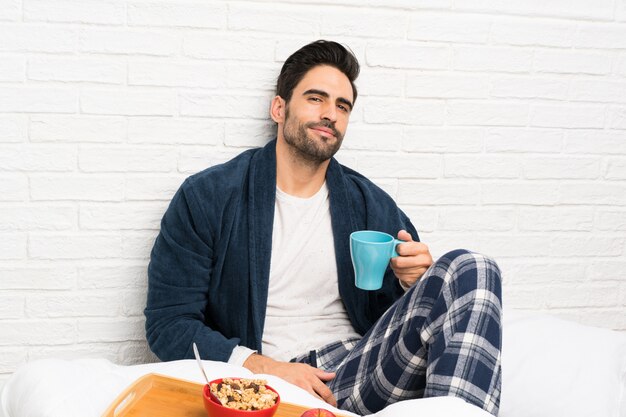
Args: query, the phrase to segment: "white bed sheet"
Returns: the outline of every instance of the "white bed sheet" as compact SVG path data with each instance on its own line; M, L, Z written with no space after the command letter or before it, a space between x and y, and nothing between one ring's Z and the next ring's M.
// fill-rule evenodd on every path
M626 417L626 335L603 329L593 328L543 315L533 315L507 310L504 315L503 354L503 389L500 417ZM100 359L59 360L49 359L28 363L18 369L6 383L0 395L0 417L99 417L113 400L132 382L147 373L158 373L202 383L202 377L195 362L190 360L129 366L122 366ZM405 401L388 407L374 416L380 417L428 416L485 417L489 414L459 399L448 397ZM304 406L332 408L299 388L271 375L262 375L279 391L284 401L300 404ZM247 369L218 362L204 361L209 378L228 376L252 376ZM345 415L355 415L341 411Z
M2 395L2 415L6 417L99 417L104 411L127 386L140 377L148 373L157 373L202 383L203 380L195 360L188 360L133 366L118 366L104 360L86 359L73 361L59 360L41 360L25 366L16 373L15 381L5 385ZM416 411L427 413L422 415L445 417L452 415L472 417L489 417L487 413L458 399L450 398L438 398L426 400L413 400L414 405L400 403L389 407L375 415L382 417L413 415ZM303 405L311 408L322 407L350 416L356 416L356 414L338 410L311 396L307 392L272 375L258 375L267 379L269 384L276 388L284 401ZM218 362L204 361L208 378L213 379L225 376L237 376L244 377L252 375L247 369ZM96 396L93 387L98 387Z

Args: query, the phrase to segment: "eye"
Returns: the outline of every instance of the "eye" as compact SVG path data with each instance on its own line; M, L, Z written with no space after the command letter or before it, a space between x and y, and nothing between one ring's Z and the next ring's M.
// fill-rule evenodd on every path
M343 105L339 104L341 105L338 105L338 107L341 111L345 112L349 112L349 108L348 110L347 106Z
M321 102L321 99L318 97L310 97L309 100L312 101L317 102Z

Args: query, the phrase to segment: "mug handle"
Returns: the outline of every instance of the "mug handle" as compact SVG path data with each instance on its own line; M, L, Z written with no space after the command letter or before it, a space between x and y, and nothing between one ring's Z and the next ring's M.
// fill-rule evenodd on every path
M393 249L391 257L394 258L394 257L398 257L399 255L396 250L398 244L405 243L405 241L393 238Z

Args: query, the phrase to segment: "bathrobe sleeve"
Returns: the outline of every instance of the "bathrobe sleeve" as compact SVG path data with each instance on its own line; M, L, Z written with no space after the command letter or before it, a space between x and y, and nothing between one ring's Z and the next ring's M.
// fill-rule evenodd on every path
M154 245L148 270L149 287L145 312L147 340L153 352L163 361L193 358L192 343L196 342L204 359L219 361L227 361L234 347L239 344L240 338L227 338L221 333L208 326L206 317L209 283L213 271L214 243L215 230L210 230L211 226L207 220L191 185L188 179L178 191L172 200L161 222L161 229Z

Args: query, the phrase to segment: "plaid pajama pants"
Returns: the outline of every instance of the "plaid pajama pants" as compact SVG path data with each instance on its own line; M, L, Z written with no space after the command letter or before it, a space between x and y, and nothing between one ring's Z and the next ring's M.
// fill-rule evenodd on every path
M410 288L377 322L362 338L337 342L293 359L336 373L336 377L328 383L341 408L363 415L377 412L388 405L402 400L438 396L456 396L495 415L498 413L501 388L501 285L499 268L491 258L464 250L456 250L445 255L432 265L419 282Z

